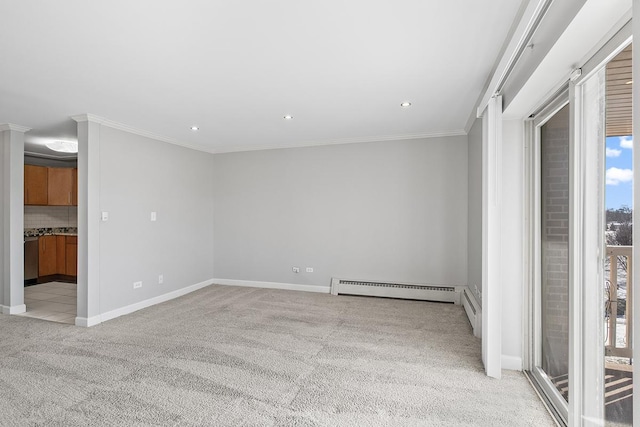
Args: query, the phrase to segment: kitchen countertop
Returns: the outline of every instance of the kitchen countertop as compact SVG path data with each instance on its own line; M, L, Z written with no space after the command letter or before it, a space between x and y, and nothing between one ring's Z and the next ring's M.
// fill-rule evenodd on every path
M57 227L55 228L32 228L24 229L24 237L36 237L48 235L74 236L77 236L77 227Z

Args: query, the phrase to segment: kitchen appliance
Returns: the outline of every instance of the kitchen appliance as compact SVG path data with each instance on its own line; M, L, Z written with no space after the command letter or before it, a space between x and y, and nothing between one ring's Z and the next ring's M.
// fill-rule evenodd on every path
M38 273L38 237L24 237L24 281L25 285L28 285L37 283Z

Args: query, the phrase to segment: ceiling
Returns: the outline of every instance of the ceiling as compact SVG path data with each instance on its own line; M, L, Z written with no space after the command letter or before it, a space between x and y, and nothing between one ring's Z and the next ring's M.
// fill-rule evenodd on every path
M184 1L103 1L70 0L63 2L23 0L0 5L3 23L0 27L0 123L12 123L33 128L26 135L27 150L53 153L41 145L49 139L76 139L74 115L89 113L170 141L207 151L217 152L463 133L512 26L520 11L520 0L474 0L328 1L306 2L249 0L232 2L196 0ZM409 108L399 107L404 100L413 103Z

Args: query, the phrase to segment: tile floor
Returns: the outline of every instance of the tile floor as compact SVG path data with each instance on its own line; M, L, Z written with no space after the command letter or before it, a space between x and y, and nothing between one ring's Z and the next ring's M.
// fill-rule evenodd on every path
M77 296L77 285L72 283L55 282L36 285L24 287L24 297L27 311L20 315L61 323L74 324L76 315Z

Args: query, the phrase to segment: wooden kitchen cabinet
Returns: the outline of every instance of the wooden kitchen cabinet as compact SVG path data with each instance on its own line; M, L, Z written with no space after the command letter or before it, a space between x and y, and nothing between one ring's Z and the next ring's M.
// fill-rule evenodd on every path
M72 171L72 178L73 176L72 185L72 205L77 207L78 203L78 170L79 169L75 168Z
M66 236L56 235L56 274L66 274Z
M40 236L38 242L38 250L39 254L38 267L38 276L45 276L57 274L57 236L51 235Z
M74 181L72 168L48 168L48 206L68 206L72 205Z
M48 205L48 168L39 166L29 165L24 165L24 205Z
M38 245L39 258L38 265L38 277L57 275L77 276L77 236L51 235L39 236Z
M67 236L66 239L65 251L66 255L66 259L65 274L71 276L77 276L77 236Z

